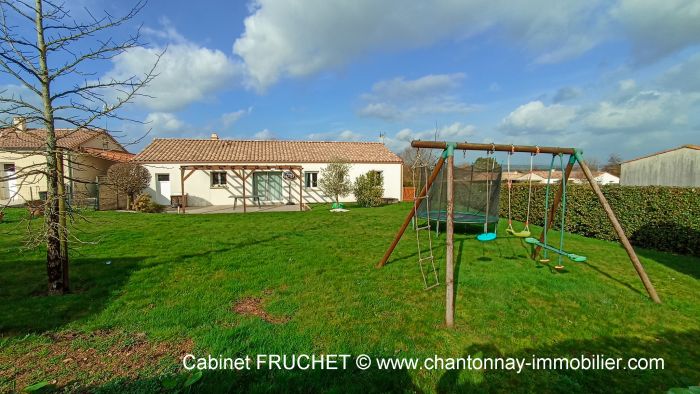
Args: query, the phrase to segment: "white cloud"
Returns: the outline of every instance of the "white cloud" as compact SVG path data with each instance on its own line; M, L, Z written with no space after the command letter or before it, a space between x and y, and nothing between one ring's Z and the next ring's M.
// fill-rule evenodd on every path
M242 118L242 117L251 113L253 109L252 105L246 109L243 109L236 111L225 113L221 115L221 120L224 126L225 127L229 127L235 123Z
M244 34L236 40L233 47L234 52L242 58L250 75L252 86L263 90L281 78L306 76L345 65L355 58L379 50L398 50L428 46L442 40L462 40L491 29L502 32L506 41L538 54L537 62L546 63L560 61L580 54L596 44L598 37L590 28L594 23L590 22L601 0L572 0L564 2L553 2L546 0L536 0L520 3L504 0L491 1L487 0L460 1L442 0L427 2L382 1L368 0L305 0L289 1L257 0L251 7L252 14L244 20Z
M520 106L502 120L500 128L505 131L514 134L533 132L545 132L562 131L568 128L576 117L576 108L559 104L554 104L547 106L541 101L532 101L528 103Z
M307 139L317 141L367 141L366 137L362 134L351 130L343 130L339 132L314 133L307 135Z
M207 48L188 41L178 33L166 20L162 20L162 30L149 29L145 32L157 38L163 38L169 41L166 52L162 56L155 71L158 75L141 93L152 97L140 97L136 100L151 109L162 112L171 112L184 108L190 103L207 99L213 93L230 86L233 79L243 71L241 65L219 50ZM142 75L149 71L156 61L157 57L167 46L163 45L152 47L135 47L113 58L113 67L102 79L112 78L120 80Z
M696 0L669 0L665 1L649 0L622 0L609 12L612 18L620 22L632 43L635 57L639 62L648 62L652 61L690 46L700 44L700 3Z
M672 67L668 70L659 78L659 82L663 87L675 89L685 92L700 92L700 54L696 54L690 58Z
M563 87L558 89L552 100L554 103L558 103L566 101L572 100L579 97L582 93L580 89L575 87Z
M386 120L401 120L421 115L438 114L462 114L473 112L477 107L462 102L454 92L458 88L465 76L462 72L452 74L433 74L410 80L401 77L378 82L373 85L371 92L361 95L361 99L366 102L365 106L358 111L359 116L374 117Z
M698 95L686 95L679 93L650 90L643 90L620 102L602 101L583 120L585 125L591 128L606 132L632 131L637 134L647 131L669 130L680 126L684 127L688 122L689 104L698 101Z
M267 140L276 139L275 133L274 133L268 129L264 129L254 134L254 138L260 140Z
M172 113L160 112L152 112L147 115L145 121L145 126L153 130L157 134L164 132L177 131L181 131L185 124L185 123Z
M386 138L386 144L393 152L400 152L410 145L411 140L435 140L458 141L464 141L476 135L476 127L472 125L464 124L460 122L455 122L447 126L439 127L437 130L433 129L420 131L415 131L409 128L404 128L393 135Z

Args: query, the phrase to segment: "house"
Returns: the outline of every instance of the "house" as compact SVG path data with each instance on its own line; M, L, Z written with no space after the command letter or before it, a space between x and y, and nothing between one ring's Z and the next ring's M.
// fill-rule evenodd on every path
M594 176L594 181L600 185L617 184L621 183L620 182L620 178L607 172L601 172Z
M621 163L621 172L620 181L621 185L638 186L646 186L653 185L662 186L695 187L700 186L700 145L685 145L679 147L630 160Z
M242 202L245 193L246 204L253 204L316 203L332 201L332 196L324 195L319 186L321 171L330 162L340 159L350 163L350 181L370 171L380 171L384 176L384 198L400 200L402 193L402 160L382 143L368 142L332 142L265 140L225 140L212 133L211 139L155 139L133 160L147 167L152 176L148 192L157 203L172 205L181 194L184 186L188 206L230 205ZM346 202L354 201L353 194L340 198Z
M46 129L28 128L23 118L14 118L12 127L0 128L0 204L19 204L28 201L46 198L47 182L44 173L46 164L45 147ZM108 168L115 163L129 161L133 156L106 131L97 129L56 129L57 146L63 153L64 175L66 179L66 193L71 201L75 201L94 198L96 194L95 176L106 174Z

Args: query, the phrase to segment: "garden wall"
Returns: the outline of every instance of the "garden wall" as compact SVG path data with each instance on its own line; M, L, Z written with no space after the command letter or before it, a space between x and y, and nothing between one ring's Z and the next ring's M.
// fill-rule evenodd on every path
M631 186L608 185L601 188L633 245L642 247L693 255L700 255L700 188L686 188L645 186L641 187ZM566 230L581 235L606 240L617 240L616 235L590 185L567 185L567 217ZM528 193L528 184L513 184L511 201L513 220L525 221ZM544 222L544 207L545 185L533 185L530 222L541 226ZM508 200L507 187L504 182L501 197L501 217L507 217L507 204ZM557 185L551 191L556 191Z
M97 176L97 183L98 205L97 210L115 210L126 209L126 196L120 194L115 187L112 186L109 182L106 175Z

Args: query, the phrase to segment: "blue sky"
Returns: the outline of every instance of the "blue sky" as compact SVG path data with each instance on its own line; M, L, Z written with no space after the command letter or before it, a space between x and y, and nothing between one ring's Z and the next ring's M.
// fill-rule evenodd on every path
M126 34L142 22L145 45L90 70L105 77L136 74L147 69L157 52L168 47L157 72L161 73L146 92L154 98L143 99L125 109L123 115L149 122L145 125L106 124L108 128L125 129L124 141L136 139L151 128L151 135L129 149L137 152L153 137L206 137L215 131L221 138L345 140L377 140L382 132L389 147L399 152L414 138L432 139L437 125L440 139L450 140L581 147L588 156L604 162L612 152L628 158L688 143L700 144L700 2L692 0L546 1L429 1L307 0L240 2L218 1L180 2L152 0L134 22L114 34ZM118 14L125 12L129 1L76 0L69 3L75 17L84 17L81 7ZM10 86L14 83L2 74L0 85Z

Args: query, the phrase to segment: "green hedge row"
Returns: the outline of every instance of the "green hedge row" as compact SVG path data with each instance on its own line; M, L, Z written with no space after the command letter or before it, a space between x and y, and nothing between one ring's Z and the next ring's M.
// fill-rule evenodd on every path
M601 187L604 194L633 245L648 248L685 254L700 255L700 188L648 187L609 185ZM606 240L617 240L616 235L590 185L572 185L567 185L567 207L566 230L575 233L590 237ZM511 199L512 215L514 220L525 221L528 193L528 184L513 184ZM544 207L545 185L533 185L530 219L531 224L544 225ZM500 204L502 217L507 217L508 190L505 182L502 187ZM551 192L555 191L558 186L554 186Z

